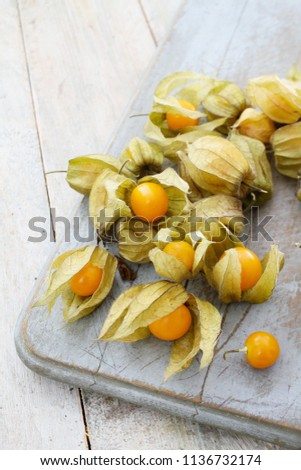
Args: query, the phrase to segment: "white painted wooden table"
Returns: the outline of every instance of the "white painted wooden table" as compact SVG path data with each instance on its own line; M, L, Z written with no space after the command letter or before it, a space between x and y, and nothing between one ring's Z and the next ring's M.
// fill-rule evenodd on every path
M0 234L1 254L0 277L1 286L0 371L0 449L270 449L276 447L265 442L221 431L84 391L45 379L27 370L17 357L13 342L13 330L20 310L53 244L50 239L52 229L48 208L55 208L57 216L68 215L81 197L67 187L62 174L45 175L49 171L65 169L70 157L83 154L102 152L130 99L181 9L186 7L182 0L44 0L0 0L0 197L1 230ZM28 243L29 234L28 221L33 216L45 217L49 225L47 241L41 243ZM244 5L236 0L225 0L236 13L227 20L239 24ZM216 7L222 0L202 0L204 12ZM272 6L272 0L267 0L264 7ZM233 66L247 66L247 61Z

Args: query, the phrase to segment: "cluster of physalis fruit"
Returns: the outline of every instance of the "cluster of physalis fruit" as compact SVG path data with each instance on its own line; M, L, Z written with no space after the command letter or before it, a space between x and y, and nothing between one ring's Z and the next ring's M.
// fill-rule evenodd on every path
M120 250L117 258L101 245L85 246L63 253L53 262L47 281L47 289L34 305L53 307L57 297L61 296L64 320L71 323L89 314L107 297L113 284L119 258L138 264L151 263L162 279L153 283L137 284L126 290L113 302L100 333L99 340L129 342L141 340L152 334L160 340L172 341L170 359L165 374L165 379L188 367L198 353L202 351L201 368L212 362L216 342L221 330L221 315L211 303L200 299L185 289L184 281L201 275L218 294L219 300L226 303L237 302L262 303L271 297L285 258L274 244L261 261L254 252L244 246L240 238L244 224L243 210L253 204L262 205L273 195L271 158L280 174L300 180L301 154L301 73L294 67L285 80L274 76L264 76L249 81L245 94L237 85L194 72L178 72L164 78L155 89L152 108L145 126L145 140L134 136L118 158L98 154L75 158L69 161L67 181L72 188L89 197L89 212L101 240L113 233ZM255 332L247 338L244 350L248 362L255 368L267 368L276 361L280 350L277 340L267 332Z

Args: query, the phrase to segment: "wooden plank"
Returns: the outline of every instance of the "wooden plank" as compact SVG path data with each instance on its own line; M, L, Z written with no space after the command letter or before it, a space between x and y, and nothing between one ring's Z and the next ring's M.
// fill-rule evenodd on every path
M120 31L120 5L115 1L109 5L103 2L98 4L97 14L92 18L89 11L92 7L90 2L88 10L80 10L69 3L60 6L58 12L53 3L44 4L42 8L40 3L21 3L21 10L31 77L41 138L45 167L50 169L63 168L68 154L79 152L97 151L99 144L91 145L98 138L102 146L104 139L100 139L94 118L95 112L94 106L98 106L99 100L97 84L108 93L107 75L99 73L110 60L112 50L120 55L119 68L123 67L118 75L111 73L110 92L115 101L123 102L131 95L141 71L153 53L153 46L146 49L143 56L136 50L139 45L139 36L143 34L142 27L137 30L136 23L143 24L139 17L139 10L135 7L135 3L131 4L131 23L127 24L128 37L131 47L125 49L118 39L110 45L110 55L103 46L101 55L96 57L94 49L90 50L90 44L96 42L102 46L107 42L108 32L104 29L109 14L111 19L112 29L117 29L123 38L126 31ZM143 429L145 439L150 445L155 435L160 437L160 446L169 447L172 443L181 446L175 435L182 439L187 435L188 442L196 425L164 415L165 427L169 432L164 434L156 432L162 425L162 415L153 411L147 411L153 424L149 429L149 437ZM86 411L89 434L93 448L100 448L105 441L108 446L110 441L116 442L116 424L110 419L103 418L102 425L107 434L99 433L99 424L95 417L100 415L99 396L95 395L96 406L91 406L91 394L89 394L89 402ZM88 65L90 86L88 100L84 102L80 100L77 104L80 114L85 113L85 106L89 114L84 131L77 133L78 117L71 113L76 89L79 97L83 94L81 87L86 81L85 70L81 70L81 77L77 79L72 72L74 55L78 55L78 61ZM47 178L52 208L56 206L57 214L68 214L69 208L68 197L69 191L61 175L51 175ZM152 27L161 22L153 31L158 42L163 35L163 26L170 25L176 11L171 15L171 2L158 9L162 14L156 16L157 6L153 2L145 5ZM102 129L104 134L111 129L109 120L113 118L111 102L113 98L108 101L102 100L101 112L108 118L103 123ZM134 57L140 61L134 71L137 77L134 81L132 75L129 82L120 87L119 77L128 74L128 64ZM60 121L62 104L66 109L64 117L68 123L68 128L62 132L53 128L53 121ZM64 40L63 49L53 48L57 36L61 37L63 27L67 28L71 39ZM84 38L88 22L97 37ZM81 40L75 40L75 27L79 23ZM127 436L131 442L137 434L137 427ZM119 424L123 417L132 416L122 411L116 420ZM66 86L61 87L63 76L70 76ZM43 78L51 68L51 83ZM76 193L70 191L70 204L75 201ZM63 193L63 199L59 201L53 197ZM226 448L229 442L222 436L222 442ZM42 42L38 40L42 31L45 31ZM94 64L95 72L91 74L90 63ZM59 149L67 147L65 156ZM186 444L193 447L197 445L194 438L193 444ZM129 411L127 403L121 406ZM49 103L45 101L45 96L49 97ZM114 114L117 121L119 115ZM48 108L51 104L51 114ZM52 139L55 131L55 141ZM77 140L74 144L74 134ZM199 428L198 436L202 434ZM133 417L137 414L133 411ZM71 88L73 92L67 91Z
M2 219L2 229L0 233L1 254L0 275L1 296L0 300L2 316L0 332L1 353L0 368L1 383L0 398L0 449L86 449L84 429L78 393L71 387L45 379L24 368L16 355L12 337L14 326L20 310L39 273L41 264L48 255L50 243L30 243L26 240L30 234L28 223L32 217L41 216L48 220L49 209L34 115L23 46L17 6L15 1L1 0L0 5L0 54L1 66L0 83L1 97L0 120L0 171L2 179L0 187L0 211Z
M137 0L129 0L125 9L123 0L101 1L85 0L64 1L40 0L36 1L20 0L20 8L29 67L44 164L46 172L66 169L69 158L90 153L103 153L105 145L122 114L156 48L142 12ZM68 216L72 209L81 197L67 186L63 174L51 174L47 178L50 203L58 216ZM59 234L62 225L58 223L56 229Z
M185 0L154 0L150 1L146 0L139 0L144 13L156 43L158 45L162 44L176 20L185 4Z

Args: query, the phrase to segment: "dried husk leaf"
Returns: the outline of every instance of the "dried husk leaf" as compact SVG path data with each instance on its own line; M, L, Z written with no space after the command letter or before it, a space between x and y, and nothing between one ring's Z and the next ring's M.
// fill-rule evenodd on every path
M284 264L284 255L281 253L276 245L272 245L269 253L267 253L261 262L263 271L262 275L254 287L243 292L241 290L241 267L237 251L230 249L225 252L225 256L221 257L221 253L214 253L215 246L211 245L206 254L204 271L209 282L217 291L222 302L227 303L245 301L252 303L262 303L269 299L273 291L277 281L278 275Z
M94 182L99 175L105 168L117 173L121 170L121 164L119 160L108 155L96 154L90 155L70 159L68 163L68 169L66 179L71 188L85 195L89 195ZM128 176L132 174L125 168L121 171Z
M242 111L246 108L246 102L244 94L240 88L231 82L220 81L218 85L211 90L202 102L203 107L207 114L209 120L215 119L219 117L223 117L227 118L226 124L229 125L233 124Z
M107 233L115 222L122 217L129 218L135 217L130 206L130 196L132 192L137 185L135 181L122 175L116 174L108 170L104 170L95 181L91 190L89 201L89 211L95 226L100 234ZM190 206L187 194L189 190L188 184L171 168L167 168L162 173L146 176L138 181L138 185L147 182L153 182L161 185L167 193L168 199L168 209L166 215L168 217L175 215L179 215L188 211Z
M269 144L271 136L276 131L276 127L273 121L267 116L262 112L253 108L248 108L243 111L238 120L234 124L232 128L237 130L241 134L259 140L265 144Z
M255 177L252 183L255 189L254 189L253 193L256 199L256 204L263 204L272 197L273 191L273 186L271 166L267 157L265 147L263 143L256 139L241 135L235 130L229 134L229 140L240 150L247 160Z
M100 333L99 339L109 341L120 341L124 342L131 341L136 341L144 338L149 335L148 325L172 312L187 301L188 295L183 286L166 281L158 281L158 282L139 285L131 288L121 294L111 307L105 322Z
M132 212L129 206L129 201L130 195L137 184L131 179L119 174L115 173L110 170L104 170L97 178L94 183L91 190L89 200L89 213L93 220L94 225L100 234L108 233L115 221L122 217L132 217Z
M166 97L175 96L181 99L185 99L196 106L198 106L216 83L216 80L206 75L191 71L179 71L164 77L157 86L154 93L154 102L161 104Z
M210 134L215 135L219 134L212 132L217 128L225 123L225 119L218 119L212 123L205 123L199 122L199 125L186 127L182 129L174 130L169 129L166 118L166 113L170 112L187 116L194 119L206 116L198 110L201 103L210 91L216 85L217 80L205 75L189 71L180 71L172 74L164 78L158 85L154 93L154 101L152 109L149 115L149 119L145 127L144 132L146 137L160 145L164 151L166 157L177 160L177 152L185 148L186 143L192 142L201 136ZM182 107L178 100L185 100L193 104L196 110L190 110Z
M57 298L61 295L63 303L63 316L67 323L71 323L91 313L103 301L110 291L114 280L117 264L115 257L105 250L97 246L89 246L76 250L72 250L62 254L53 262L50 268L47 284L47 289L33 306L40 306L47 305L49 314ZM90 297L82 297L73 293L69 286L71 278L80 271L88 262L102 269L103 273L101 281L96 291Z
M199 189L194 183L189 174L186 167L183 162L179 161L178 171L182 179L188 183L189 187L188 199L193 203L198 201L203 198L211 194L207 192L207 191Z
M219 298L223 303L239 302L241 299L241 267L237 251L232 249L231 249L226 252L226 256L217 262L213 269L212 276L214 287L218 290Z
M200 200L193 205L191 210L190 217L203 218L203 219L216 218L223 224L230 228L230 229L235 235L239 235L243 232L245 218L244 217L242 207L242 203L239 199L227 195L219 194L217 195L211 196Z
M203 259L206 251L210 243L202 233L187 233L187 224L174 228L164 228L159 231L156 237L155 242L156 247L149 252L149 257L152 262L157 273L161 276L179 283L196 276L201 271L203 264ZM185 233L184 240L192 246L195 252L193 266L190 271L185 264L170 254L164 252L164 249L168 243L175 241L179 241L183 240L183 233Z
M253 105L258 107L272 120L279 123L289 124L298 121L301 115L301 97L293 86L287 81L281 79L274 75L268 75L259 77L250 81L247 88L247 93Z
M177 373L189 367L196 355L202 350L202 356L200 365L200 369L208 366L211 362L213 358L215 346L221 330L221 322L222 318L218 311L213 305L208 302L201 300L192 294L190 294L186 304L192 315L193 320L190 329L184 336L173 343L169 364L165 372L165 380Z
M150 224L137 218L132 218L129 220L122 220L117 223L117 226L119 254L126 260L140 264L150 262L149 253L155 246L154 241L157 231L153 224Z
M165 190L168 196L169 203L168 208L166 215L168 217L175 215L178 215L190 209L190 204L187 196L189 191L189 187L187 183L181 178L175 170L171 168L166 168L162 173L154 175L150 175L143 178L139 180L138 184L146 182L150 182L159 183Z
M185 336L173 343L169 364L166 370L165 379L188 367L198 352L202 350L201 368L206 367L212 360L217 339L220 333L221 323L221 316L214 306L207 302L202 301L193 295L186 292L183 286L166 281L159 281L154 283L135 286L122 293L113 303L100 333L99 340L110 341L132 342L146 338L150 333L148 326L156 320L164 317L185 303L190 311L193 319L191 327Z
M279 173L292 178L298 178L298 173L301 167L301 122L281 127L274 133L271 139L271 144L274 152L275 166Z
M209 136L205 136L188 145L186 153L180 151L179 155L195 185L199 188L207 191L213 194L226 194L241 198L245 197L249 190L248 186L253 182L254 176L249 164L245 157L236 146L227 140L221 137Z
M158 144L162 149L166 157L174 161L178 161L179 159L177 153L186 149L187 144L191 143L203 136L209 135L216 136L221 135L215 130L225 124L227 118L221 118L207 122L196 126L184 128L181 133L174 136L166 136L162 127L159 126L160 122L153 121L149 119L146 124L144 130L144 135L149 139Z
M157 246L150 251L149 256L150 260L153 264L156 271L159 275L163 277L174 281L180 283L184 280L192 278L192 272L188 269L184 263L173 256L168 254L161 250Z
M295 65L293 65L290 69L287 75L287 79L288 79L294 82L301 82L301 70Z
M154 94L154 102L150 117L151 122L161 127L166 138L178 134L168 128L165 117L167 112L177 113L194 118L198 118L205 115L198 111L189 110L182 107L178 100L183 99L189 101L197 109L204 98L215 84L215 80L208 76L194 72L188 71L180 71L172 74L164 78L160 82L156 88Z
M72 250L61 255L54 261L50 267L46 285L47 289L46 290L35 303L34 306L48 305L49 314L58 296L61 294L68 284L71 278L87 264L90 259L95 248L94 245L77 250Z
M263 273L261 277L254 287L250 289L243 293L242 300L252 303L260 303L264 302L271 296L274 289L276 285L279 273L284 265L284 254L280 251L276 245L272 245L270 251L264 257L261 263L263 269Z
M158 173L162 170L162 166L164 158L163 153L159 146L153 143L150 143L142 139L135 137L129 143L129 144L123 151L120 158L122 162L126 163L126 168L128 169L137 177L143 176L144 173Z

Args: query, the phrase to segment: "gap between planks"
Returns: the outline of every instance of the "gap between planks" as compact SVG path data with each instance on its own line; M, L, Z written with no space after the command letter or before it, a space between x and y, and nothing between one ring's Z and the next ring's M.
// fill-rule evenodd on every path
M48 188L46 176L45 167L42 150L40 134L35 103L33 92L32 82L29 67L28 57L27 52L22 21L21 11L20 9L19 0L16 0L17 9L21 35L24 54L25 59L26 69L29 86L31 100L33 113L37 135L39 150L40 159L43 171L43 174L46 192L49 209L51 228L53 239L56 242L56 235L53 220L52 213L50 209L51 206L50 201L49 189Z
M46 176L46 171L41 139L41 135L36 103L34 98L33 83L29 63L28 52L27 50L21 11L19 0L16 0L17 11L18 13L18 18L20 29L25 60L27 77L29 86L31 103L32 105L33 114L37 135L39 153L43 174L49 211L52 236L54 241L56 241L56 235L52 212L51 211L51 201L48 184ZM83 396L83 391L78 387L77 392L80 404L86 444L87 449L91 450L91 443ZM159 43L162 42L162 38L157 38L156 34L151 25L147 14L141 0L137 0L137 2L141 11L147 28L153 41L155 48L157 48ZM171 21L174 22L175 16L174 16ZM174 10L179 10L179 6ZM169 24L169 30L172 24ZM168 31L164 31L164 33L168 33Z

